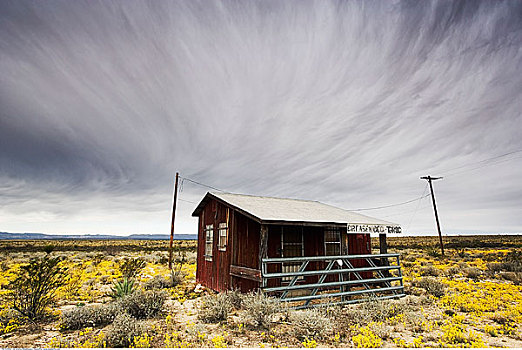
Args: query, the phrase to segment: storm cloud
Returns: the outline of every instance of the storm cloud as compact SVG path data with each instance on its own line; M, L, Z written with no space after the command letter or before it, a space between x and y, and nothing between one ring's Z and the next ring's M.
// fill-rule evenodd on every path
M522 118L522 3L518 1L131 1L16 1L0 2L0 231L66 233L169 233L174 173L230 192L312 199L351 209L374 207L407 201L422 196L425 183L418 178L426 174L446 176L434 184L444 232L522 232L522 185ZM435 229L430 197L401 206L363 213L400 223L407 233L433 233ZM183 181L176 233L196 233L196 224L189 215L208 188Z

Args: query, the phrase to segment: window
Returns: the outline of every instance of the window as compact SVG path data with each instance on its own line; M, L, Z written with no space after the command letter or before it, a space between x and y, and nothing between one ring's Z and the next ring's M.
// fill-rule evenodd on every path
M205 243L205 257L207 261L211 261L212 260L213 242L213 226L212 224L210 225L206 225L205 228L205 236L206 238Z
M341 255L341 235L340 228L334 227L328 227L324 229L325 254L327 256Z
M227 236L228 230L227 223L219 223L218 232L219 232L218 249L222 251L225 251L227 246Z
M303 227L291 226L282 226L282 256L285 257L300 257L304 256L303 231ZM297 272L301 266L301 262L286 262L282 264L282 272ZM294 277L283 277L281 282L287 282L291 281ZM303 278L299 276L298 281L304 280Z

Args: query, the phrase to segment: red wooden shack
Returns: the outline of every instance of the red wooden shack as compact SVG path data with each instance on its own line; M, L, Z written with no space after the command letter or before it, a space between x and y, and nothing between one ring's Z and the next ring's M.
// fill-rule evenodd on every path
M196 280L201 284L216 291L238 289L244 292L260 288L262 280L262 258L278 258L330 256L371 254L371 232L379 233L381 253L386 253L386 233L401 233L398 225L314 201L244 195L225 193L207 193L191 215L199 218ZM299 267L297 263L287 262L277 267L273 266L270 272L279 271L296 271ZM353 262L354 267L366 265L366 261ZM302 279L312 280L317 277L311 276ZM285 283L285 278L281 278L278 283Z

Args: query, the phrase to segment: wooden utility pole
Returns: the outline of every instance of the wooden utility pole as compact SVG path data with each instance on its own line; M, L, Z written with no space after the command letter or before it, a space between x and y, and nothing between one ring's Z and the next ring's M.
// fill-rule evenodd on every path
M430 188L432 201L434 210L435 216L438 232L441 250L442 256L444 256L444 248L442 239L441 232L438 215L435 198L432 183L432 181L442 179L442 177L432 177L428 175L429 176L422 177L419 179L423 179L428 181Z
M173 208L172 212L171 229L170 237L169 252L169 256L168 263L169 269L172 269L172 262L173 248L174 226L175 220L176 206L177 200L178 184L179 174L180 173L176 172L175 180L174 193Z

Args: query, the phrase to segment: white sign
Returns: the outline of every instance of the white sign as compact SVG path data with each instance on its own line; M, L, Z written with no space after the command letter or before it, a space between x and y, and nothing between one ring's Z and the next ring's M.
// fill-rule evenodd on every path
M359 224L347 224L347 233L380 233L378 234L387 233L401 233L402 231L400 226L382 225Z

